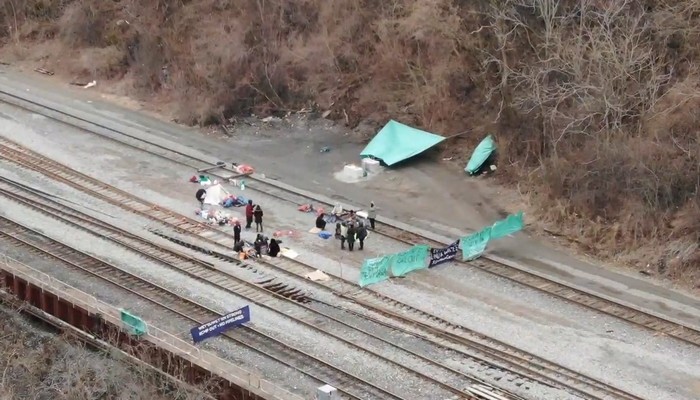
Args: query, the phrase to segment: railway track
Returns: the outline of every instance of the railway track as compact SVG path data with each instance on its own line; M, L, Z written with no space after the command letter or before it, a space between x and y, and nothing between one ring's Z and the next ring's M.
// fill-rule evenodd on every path
M259 283L250 282L217 268L212 264L179 252L164 248L145 239L116 227L109 225L98 219L45 197L4 178L0 178L0 195L76 228L111 241L143 257L205 283L215 288L245 299L263 308L269 309L283 317L317 331L322 332L357 349L382 358L400 368L408 368L390 357L397 354L406 353L417 360L418 364L439 369L439 376L448 376L452 384L447 383L445 379L435 379L412 370L407 370L422 379L428 379L444 389L464 398L471 394L459 388L478 385L495 393L500 391L483 381L475 378L432 359L416 350L398 346L389 339L347 322L347 318L316 310L306 304L315 301L301 291L273 278L264 277ZM364 337L350 341L333 332L333 324L360 332ZM391 355L381 355L362 346L365 340L380 342L381 348ZM506 399L516 399L502 391L500 395ZM512 379L521 378L513 375Z
M355 285L335 277L331 281L322 283L307 281L350 299L365 307L410 325L418 326L435 335L438 340L447 345L458 346L469 354L489 360L497 360L496 365L505 363L508 370L523 371L524 375L536 380L548 383L555 387L565 386L570 391L587 393L595 399L598 394L590 395L591 391L608 395L612 393L618 398L636 399L636 397L597 380L582 375L536 356L437 317L370 290L358 291ZM90 182L93 178L85 176L42 156L22 148L8 148L2 140L0 147L0 155L10 161L48 176L57 178L82 191L95 195L127 210L158 220L145 210L157 209L162 215L166 215L169 220L159 222L177 231L199 238L202 232L207 232L204 240L224 251L228 251L225 241L231 239L229 235L213 227L191 221L186 217L157 207L140 199L128 199L133 196L100 182ZM284 275L299 278L316 269L302 263L289 259L277 259L273 262L265 261ZM233 258L224 254L219 254L209 249L200 248L204 253L217 255L222 259ZM88 187L79 183L86 180L91 183ZM137 204L139 208L132 208L130 204Z
M457 264L467 267L472 267L548 294L558 298L619 319L647 329L655 331L693 345L700 346L700 331L695 329L633 307L621 304L526 271L491 260L487 255L468 263L457 260ZM0 89L0 95L10 99L9 103L31 111L46 114L59 121L76 127L76 121L81 124L80 128L88 132L175 163L199 170L213 167L211 162L194 157L183 151L174 150L161 144L102 125L38 103L30 101ZM303 196L252 176L245 178L256 182L255 186L250 184L248 188L297 205L312 202L333 205L310 197ZM428 244L441 247L449 244L438 242L419 234L409 232L385 223L378 222L376 232L389 238L409 244ZM238 176L237 171L223 165L207 173L226 179Z
M41 255L53 258L66 268L83 273L107 282L121 290L150 302L178 320L188 323L202 324L224 315L207 307L185 298L169 290L46 236L40 232L22 225L4 217L0 217L0 238L16 246ZM221 334L225 338L256 352L279 363L295 369L317 381L319 385L328 383L339 389L347 398L358 399L402 399L402 397L304 352L274 338L250 325Z

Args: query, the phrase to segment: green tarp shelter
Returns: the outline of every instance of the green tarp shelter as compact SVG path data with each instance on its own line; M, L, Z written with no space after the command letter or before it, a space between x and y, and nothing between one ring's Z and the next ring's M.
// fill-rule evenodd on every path
M391 119L377 134L370 142L361 153L362 158L369 157L373 157L382 161L389 166L419 154L438 144L447 138L405 125Z
M468 163L465 168L465 172L471 175L475 174L496 149L496 145L491 135L489 135L485 138L484 138L474 150L472 155Z

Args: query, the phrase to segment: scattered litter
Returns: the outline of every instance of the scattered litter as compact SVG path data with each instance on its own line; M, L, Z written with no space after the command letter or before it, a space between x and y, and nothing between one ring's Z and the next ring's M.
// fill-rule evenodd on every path
M304 212L307 213L313 212L315 211L313 205L311 204L304 204L298 207L298 211Z
M320 231L319 233L318 231L318 236L322 238L323 239L328 239L332 237L333 235L333 233L326 231Z
M37 68L33 71L43 74L48 75L54 75L54 72L47 70L43 68Z
M129 21L122 19L123 20L118 20L116 23L117 26L120 26L126 24L126 25L130 25Z
M290 259L294 259L298 257L300 255L296 252L288 248L283 248L282 250L281 248L280 254L285 257Z
M240 164L235 166L235 170L240 174L250 174L254 173L254 169L252 166L244 164Z
M381 172L382 168L380 161L369 157L362 159L362 167L365 172L365 174L368 173L374 173Z
M367 219L368 217L368 212L366 211L357 211L356 214L359 218L360 217L364 219Z
M280 231L275 231L272 236L276 238L288 236L298 236L297 232L296 232L292 230L278 230Z
M322 153L325 153L330 151L331 149L329 146L325 146L320 149L321 154Z
M261 121L266 123L273 122L278 122L282 121L280 118L272 116L268 116L268 117L262 119Z
M330 277L326 274L320 270L316 270L316 271L309 273L304 277L313 281L329 281Z
M198 181L202 186L211 185L212 183L209 177L205 175L200 175L198 179Z
M318 233L322 232L322 229L316 227L309 229L309 233L316 234L320 234Z
M11 65L10 63L6 62L0 61L0 65L4 65L7 66Z
M344 166L342 171L335 173L335 178L341 181L348 183L353 183L361 181L365 177L367 176L367 172L361 167L357 166L353 164L348 164Z
M331 114L332 110L327 110L322 113L322 118L326 118Z
M446 157L448 158L443 158L442 161L450 161L454 159L454 157Z
M84 90L85 89L96 86L97 82L94 80L89 83L83 86Z

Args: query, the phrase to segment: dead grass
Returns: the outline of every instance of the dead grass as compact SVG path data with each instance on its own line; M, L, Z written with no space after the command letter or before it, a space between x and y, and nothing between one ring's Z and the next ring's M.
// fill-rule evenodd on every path
M8 308L3 304L0 309L0 399L17 399L21 398L81 400L106 399L144 399L157 400L164 399L191 400L207 398L191 388L178 386L149 370L117 361L106 354L87 349L79 342L66 337L58 336L43 331L40 325L29 322L15 310Z
M483 133L495 133L501 149L501 179L525 187L538 217L600 256L653 267L652 272L675 278L691 274L697 285L698 259L700 147L697 109L700 105L699 32L700 3L696 0L607 1L589 0L519 0L460 2L445 0L395 0L380 2L349 0L306 0L287 2L276 0L124 1L70 0L57 1L9 0L0 5L0 36L7 54L30 59L79 80L118 80L131 96L170 102L179 121L191 124L213 124L237 115L282 114L303 108L331 110L330 117L354 125L381 124L391 117L446 135L472 128L480 134L452 142L444 151L465 158Z

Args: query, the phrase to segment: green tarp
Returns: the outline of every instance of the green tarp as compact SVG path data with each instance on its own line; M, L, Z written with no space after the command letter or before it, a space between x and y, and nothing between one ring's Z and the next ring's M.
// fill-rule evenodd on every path
M430 246L426 245L416 245L407 251L396 254L395 255L391 264L391 272L393 276L402 276L412 271L424 268L428 266L427 259L429 255Z
M370 259L366 259L361 268L359 281L359 285L362 287L388 279L389 275L389 271L394 255L392 255Z
M463 261L470 261L476 259L484 252L491 237L491 227L486 227L480 231L468 236L464 237L460 240L460 247L462 250L462 255Z
M147 325L142 319L123 310L120 310L121 318L122 322L123 322L128 333L133 335L140 336L147 333Z
M391 119L370 142L361 153L361 157L372 157L382 160L385 164L389 166L421 153L445 140L445 137L427 132L405 125Z
M470 159L465 168L465 172L469 173L471 175L475 174L481 167L488 158L496 149L496 145L491 135L489 135L479 143L479 144L474 150Z
M513 214L509 215L506 219L500 220L493 224L491 232L491 239L498 239L519 231L523 229L524 225L523 216L523 212L519 212L518 214Z

